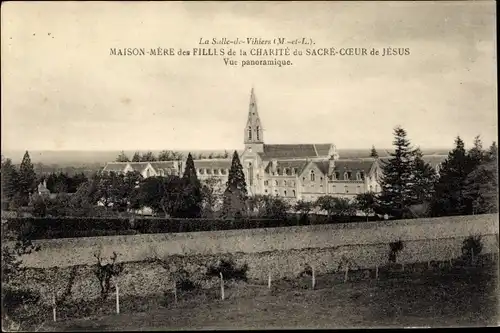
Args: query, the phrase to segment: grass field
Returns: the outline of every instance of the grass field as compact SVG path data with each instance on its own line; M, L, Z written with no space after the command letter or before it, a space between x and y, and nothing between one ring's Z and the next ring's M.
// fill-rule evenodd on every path
M218 289L192 295L180 295L179 303L175 304L171 295L145 299L123 299L121 303L122 314L95 316L86 319L68 320L44 326L43 330L62 331L135 330L260 329L307 328L415 327L474 326L498 326L498 265L490 264L483 267L445 267L428 270L426 264L416 265L403 271L395 267L381 271L377 281L369 271L351 275L351 280L344 284L342 274L330 274L317 277L316 289L311 289L311 278L307 276L293 281L276 281L270 291L266 286L241 283L231 285L226 288L226 300L220 300Z

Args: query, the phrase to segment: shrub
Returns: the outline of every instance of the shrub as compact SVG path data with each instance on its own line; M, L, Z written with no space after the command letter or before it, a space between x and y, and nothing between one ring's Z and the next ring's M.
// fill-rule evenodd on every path
M479 235L475 235L477 236L470 236L466 238L463 242L462 249L462 256L466 258L467 259L472 259L473 255L475 257L479 255L481 252L483 247L482 242L481 236Z
M219 277L221 272L225 280L243 281L247 281L247 275L248 266L246 263L238 268L233 259L223 259L218 261L215 265L211 265L207 267L207 276L214 277Z
M399 240L398 241L390 243L389 245L390 247L389 258L389 262L391 262L395 263L397 259L397 255L404 247L403 241Z
M119 275L123 270L123 263L116 263L117 253L113 251L113 255L111 258L111 262L106 264L102 264L102 258L99 253L94 255L98 261L95 266L94 273L98 279L100 284L101 292L101 298L106 299L111 289L110 283L112 278Z

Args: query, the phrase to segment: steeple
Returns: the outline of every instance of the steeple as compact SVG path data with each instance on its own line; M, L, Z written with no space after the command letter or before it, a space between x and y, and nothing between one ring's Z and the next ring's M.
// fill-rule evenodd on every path
M263 142L264 144L263 135L263 131L260 119L258 112L257 103L254 90L252 86L250 97L248 116L247 123L245 128L244 137L244 143L247 148L252 148L255 152L263 151Z

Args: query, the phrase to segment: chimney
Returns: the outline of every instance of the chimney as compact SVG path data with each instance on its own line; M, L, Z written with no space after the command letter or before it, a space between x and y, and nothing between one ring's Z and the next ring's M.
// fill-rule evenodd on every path
M275 173L277 172L277 160L273 159L271 162L271 164L272 172Z
M332 155L329 160L328 171L328 175L333 178L333 176L335 168L335 160L334 155Z

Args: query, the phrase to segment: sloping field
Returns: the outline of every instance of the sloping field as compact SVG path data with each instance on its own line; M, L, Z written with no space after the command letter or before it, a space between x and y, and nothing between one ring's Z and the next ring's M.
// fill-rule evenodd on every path
M45 326L45 330L68 331L117 330L242 329L322 328L403 327L484 326L498 326L498 265L485 267L460 267L406 272L394 270L382 272L379 279L366 279L344 283L331 283L336 278L330 274L318 277L316 290L310 290L310 277L289 281L276 282L271 291L264 286L241 284L228 289L227 300L217 299L217 290L210 296L193 298L177 303L163 299L164 305L154 305L152 301L139 312L137 307L124 303L121 314L67 321Z

